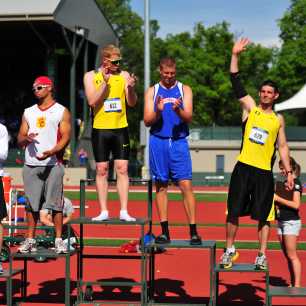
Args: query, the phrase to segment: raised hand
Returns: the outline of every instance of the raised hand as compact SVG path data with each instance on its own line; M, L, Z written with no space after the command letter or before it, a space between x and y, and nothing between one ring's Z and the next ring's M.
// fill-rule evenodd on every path
M136 83L138 79L135 74L132 74L128 76L127 81L127 86L130 87L135 87Z
M248 38L242 38L235 42L235 43L232 49L232 54L233 54L237 55L246 50L247 45L251 42L250 41Z

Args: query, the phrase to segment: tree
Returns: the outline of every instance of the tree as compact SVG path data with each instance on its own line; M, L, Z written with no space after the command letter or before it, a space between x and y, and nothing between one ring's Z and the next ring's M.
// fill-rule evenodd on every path
M196 24L193 35L187 32L176 35L169 35L166 39L164 46L163 55L167 54L173 56L177 61L178 79L192 87L194 98L194 113L193 126L214 125L240 125L241 121L241 113L240 106L232 91L229 75L229 68L234 35L228 31L229 25L225 22L207 28L201 23ZM259 45L252 44L242 57L240 66L246 87L251 95L257 95L258 90L258 86L269 70L269 64L272 59L272 51Z
M306 0L291 0L291 5L279 22L281 32L280 37L283 42L278 54L277 54L275 63L273 66L271 74L279 84L281 91L281 99L286 100L299 91L306 82L306 62L305 58L306 42ZM304 114L296 115L297 121L293 119L291 114L289 123L294 123L305 124L306 122Z

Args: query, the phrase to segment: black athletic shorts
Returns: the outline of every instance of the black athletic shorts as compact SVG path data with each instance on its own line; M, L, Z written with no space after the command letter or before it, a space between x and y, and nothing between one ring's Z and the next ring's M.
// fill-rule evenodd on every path
M94 156L96 162L102 162L109 161L110 157L110 153L112 153L112 158L115 160L128 160L129 158L130 149L128 129L126 126L126 128L116 129L94 129L93 127L92 134L92 143Z
M4 195L4 191L3 186L2 177L0 177L0 224L2 220L3 219L7 217L7 211Z
M231 177L229 189L227 205L228 211L228 217L237 217L250 215L252 219L260 221L266 221L272 207L274 194L274 180L272 171L263 170L240 162L238 162L235 166Z

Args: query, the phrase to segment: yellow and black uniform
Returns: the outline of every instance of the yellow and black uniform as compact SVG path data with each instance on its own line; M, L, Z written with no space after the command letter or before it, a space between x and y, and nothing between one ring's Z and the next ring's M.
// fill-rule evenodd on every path
M119 159L128 160L130 148L129 143L128 125L126 113L126 101L125 92L126 82L124 76L120 74L115 75L111 75L107 83L107 96L103 103L99 103L93 110L93 123L92 138L93 150L96 162L108 161L111 153L114 159ZM93 82L97 90L104 82L102 73L99 70L94 72L94 77Z
M278 133L280 126L280 120L274 112L266 113L259 107L254 107L249 114L248 118L243 124L243 136L241 148L237 163L232 174L230 184L228 198L228 216L237 217L250 214L252 219L263 221L267 220L273 204L274 188L274 183L272 169L275 158L276 145Z

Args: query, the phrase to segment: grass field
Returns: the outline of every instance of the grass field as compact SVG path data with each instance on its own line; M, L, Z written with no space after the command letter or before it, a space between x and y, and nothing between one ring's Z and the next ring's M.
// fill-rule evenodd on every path
M225 202L227 198L227 193L209 193L205 194L201 193L198 193L194 192L197 201L210 202ZM134 201L143 201L147 200L147 193L141 192L134 192L129 194L129 200ZM65 196L72 200L79 200L79 192L77 191L65 191ZM172 201L178 201L182 200L182 197L180 193L169 193L169 200ZM87 192L86 195L86 199L89 200L97 200L97 196L96 192ZM109 192L108 197L109 200L118 200L118 194L115 192ZM302 198L302 202L306 202L306 196L305 194ZM153 199L155 199L155 193L153 193Z

